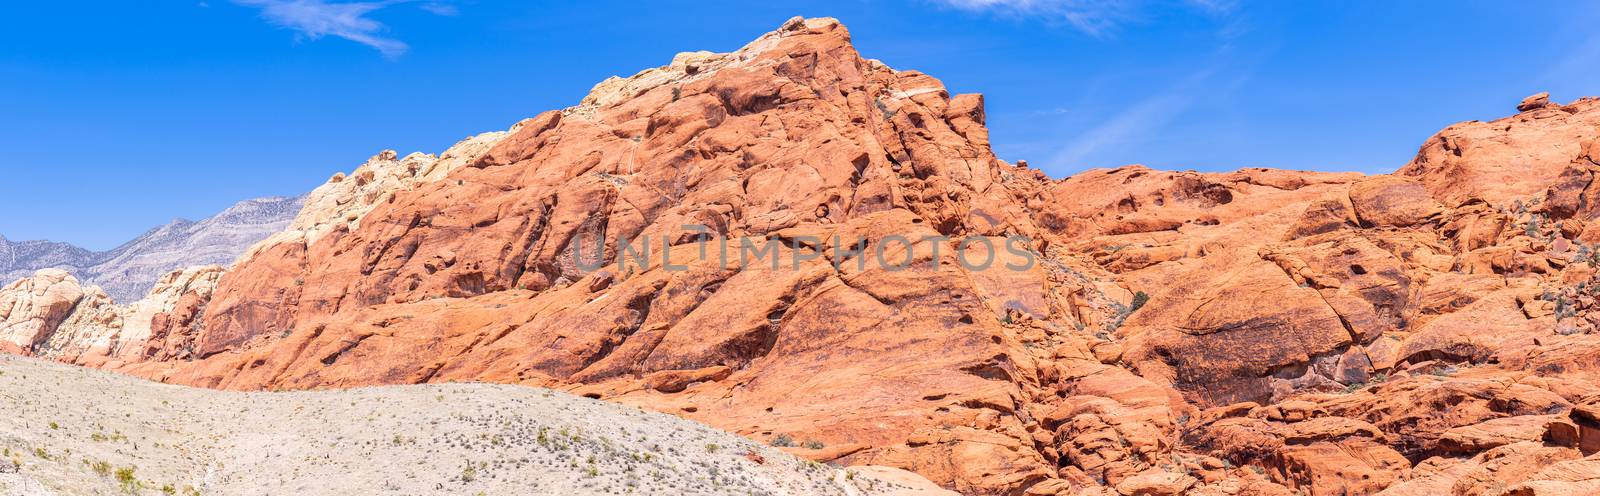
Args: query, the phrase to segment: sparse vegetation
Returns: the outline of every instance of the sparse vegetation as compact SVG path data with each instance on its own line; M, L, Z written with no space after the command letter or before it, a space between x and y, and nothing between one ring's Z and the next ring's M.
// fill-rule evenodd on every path
M1106 331L1108 333L1118 330L1128 317L1148 303L1150 298L1148 294L1142 291L1136 291L1132 297L1129 304L1123 305L1119 303L1113 303L1113 310L1114 318L1107 324Z
M135 475L136 467L128 466L116 470L115 477L122 490L126 492L135 492L141 489L142 485L137 479Z
M1149 300L1149 295L1142 291L1136 291L1131 300L1128 312L1130 314L1142 308Z
M880 99L875 98L874 101L875 106L877 107L884 116L884 120L887 121L891 120L896 116L896 111L889 109L885 103Z
M1600 249L1594 248L1580 243L1572 259L1573 262L1580 262L1585 263L1592 268L1600 266ZM1580 287L1580 291L1584 288Z
M332 391L286 394L221 392L156 385L118 376L73 391L92 391L103 384L114 388L69 396L42 409L25 395L0 396L0 407L17 413L22 435L0 447L0 472L23 471L63 488L62 494L126 494L199 496L200 491L183 483L214 473L217 483L206 492L225 494L289 484L320 489L316 481L358 468L371 486L389 494L431 494L444 492L500 494L537 494L558 480L575 481L585 494L682 494L686 488L714 488L715 493L760 494L772 480L791 494L811 494L830 486L833 470L786 455L759 451L750 441L664 415L538 390L505 390L486 387L473 393L507 395L487 404L461 392L470 385L417 386L418 392L396 390L359 394ZM252 449L228 430L243 415L257 420L259 430L288 433L303 442L286 454ZM68 378L88 377L99 372L65 368L40 382L59 390ZM777 444L822 449L824 442L792 433L774 437ZM282 456L291 464L288 470L261 470L262 460ZM394 409L408 400L435 407L411 412ZM857 474L862 488L875 481L870 475ZM616 415L617 421L592 423L600 415ZM133 402L103 401L106 397L133 397ZM70 437L45 428L53 422ZM0 428L0 437L11 439L17 434ZM360 467L365 460L382 460L387 463ZM138 411L162 412L153 420ZM74 465L61 471L58 464L68 460ZM53 370L53 363L32 365ZM445 490L433 487L446 479ZM5 364L14 377L22 374Z
M796 446L793 438L786 434L779 434L772 439L770 445L777 447L792 447Z

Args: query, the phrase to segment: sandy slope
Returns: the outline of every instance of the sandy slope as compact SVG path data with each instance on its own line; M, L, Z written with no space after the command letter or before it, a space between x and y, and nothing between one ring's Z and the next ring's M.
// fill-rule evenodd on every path
M546 390L504 385L462 384L386 387L339 391L264 393L220 392L155 383L104 372L0 354L0 494L327 494L907 494L926 481L902 472L878 468L841 469L800 460L769 447L680 418Z

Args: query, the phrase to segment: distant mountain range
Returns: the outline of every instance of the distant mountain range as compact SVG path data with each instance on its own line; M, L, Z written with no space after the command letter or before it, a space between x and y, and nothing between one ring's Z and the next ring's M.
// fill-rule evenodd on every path
M59 268L68 271L85 283L99 286L118 302L123 303L141 299L163 273L182 267L213 264L227 265L254 243L286 228L302 207L304 196L291 198L269 197L242 201L214 216L198 221L179 219L152 229L114 249L107 251L92 251L68 243L48 241L11 241L0 235L0 285L29 276L42 268Z

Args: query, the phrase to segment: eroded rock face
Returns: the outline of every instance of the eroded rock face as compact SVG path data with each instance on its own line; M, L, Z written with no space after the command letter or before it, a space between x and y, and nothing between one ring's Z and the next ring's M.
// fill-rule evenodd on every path
M893 69L856 56L844 27L831 20L795 21L733 54L681 56L673 65L601 84L579 107L535 116L443 178L391 191L356 223L336 224L323 235L262 246L221 279L192 344L197 361L159 374L168 380L231 388L296 387L472 379L584 386L590 394L679 413L758 438L805 435L829 445L861 444L849 460L893 460L920 472L942 470L941 483L971 490L1026 487L1053 476L1052 464L1033 450L1028 423L1009 413L1023 394L1016 381L1036 382L1033 358L1001 329L1009 311L1047 312L1043 271L1033 272L1034 288L1019 293L1001 281L978 282L958 264L950 241L915 241L909 270L893 271L828 253L792 269L718 267L714 260L697 260L685 224L705 225L717 238L932 238L940 235L1030 233L1035 229L1007 180L1037 189L1033 176L1018 178L988 150L980 98L950 96L931 76ZM574 256L579 238L594 246L602 233L607 240L671 242L685 271L667 271L654 252L647 268L585 270ZM940 432L940 423L963 424L965 431ZM393 157L380 156L363 168L378 168ZM955 453L970 461L946 470Z
M1163 172L1139 166L1092 170L1059 181L992 156L980 95L950 95L936 79L860 57L837 21L795 19L734 53L681 53L670 65L602 82L580 104L464 141L438 157L384 153L315 191L290 230L258 245L228 271L174 277L145 331L124 322L110 351L60 356L171 382L230 389L304 388L478 380L547 386L672 413L762 440L794 439L794 452L819 460L902 467L964 494L1550 494L1587 490L1600 440L1600 338L1594 337L1600 208L1593 205L1600 103L1528 101L1514 118L1451 125L1394 176L1248 169L1230 173ZM963 267L956 250L964 237L1005 245L1007 235L1028 236L1016 251L994 248L997 263L1035 261L1021 270ZM15 323L9 339L37 344L33 323L50 321L47 298L32 297L0 319ZM740 254L739 238L783 243L772 252L782 264L724 265L700 252ZM15 289L31 295L57 284L43 279ZM73 313L66 321L110 321L102 313ZM888 270L877 258L907 261L905 270ZM651 248L640 260L619 242Z
M146 297L128 304L118 305L99 287L81 285L74 277L61 270L46 269L0 290L0 301L8 308L0 313L6 321L4 327L7 352L44 357L70 363L100 367L116 367L128 363L171 357L156 353L166 342L175 322L185 317L193 318L209 297L224 269L213 265L175 270L161 277ZM189 340L179 340L174 346L187 346Z
M1542 194L1546 188L1555 183L1562 173L1600 133L1595 124L1600 108L1600 99L1584 98L1567 105L1550 104L1547 95L1542 99L1531 98L1518 106L1520 114L1488 122L1470 121L1450 126L1427 141L1413 161L1400 169L1396 174L1420 179L1436 199L1449 206L1456 206L1469 199L1477 198L1499 205Z
M0 290L0 343L10 351L23 350L31 348L50 336L56 327L70 315L74 306L85 294L75 278L63 270L45 268L30 278L19 280Z
M348 175L337 173L326 183L307 195L303 207L283 233L276 234L261 245L268 246L286 242L289 237L302 236L304 243L311 244L330 232L338 229L349 230L358 227L362 218L380 204L388 202L398 193L425 183L439 180L452 171L479 157L508 133L504 132L489 132L465 139L437 156L416 152L399 159L393 150L386 150L372 157Z

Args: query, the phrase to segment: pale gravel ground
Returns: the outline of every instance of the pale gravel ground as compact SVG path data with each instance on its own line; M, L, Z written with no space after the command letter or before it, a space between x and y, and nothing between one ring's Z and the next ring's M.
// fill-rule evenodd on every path
M414 495L748 494L795 495L828 494L914 494L917 480L892 471L838 468L804 461L769 447L677 417L542 389L486 384L399 386L336 391L261 393L220 392L155 383L121 375L0 354L0 495L164 494L243 495L395 494ZM746 458L749 451L761 455L764 464Z

